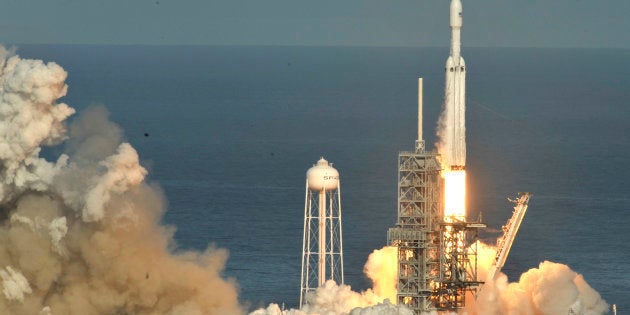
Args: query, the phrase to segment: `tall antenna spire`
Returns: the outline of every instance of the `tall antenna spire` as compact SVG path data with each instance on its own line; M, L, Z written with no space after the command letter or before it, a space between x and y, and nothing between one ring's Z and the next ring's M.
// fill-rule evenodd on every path
M418 134L416 142L416 152L423 152L425 148L425 142L423 138L423 78L418 78Z

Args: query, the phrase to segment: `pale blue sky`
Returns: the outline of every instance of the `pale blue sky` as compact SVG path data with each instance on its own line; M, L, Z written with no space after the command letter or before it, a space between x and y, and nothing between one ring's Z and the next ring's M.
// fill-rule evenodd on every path
M100 44L287 45L420 46L448 46L449 37L448 18L449 0L321 0L317 1L281 0L108 0L0 0L0 42L7 44L41 43ZM553 1L531 0L462 0L464 8L464 25L462 41L464 46L525 47L601 47L630 48L630 1L612 0L559 0Z

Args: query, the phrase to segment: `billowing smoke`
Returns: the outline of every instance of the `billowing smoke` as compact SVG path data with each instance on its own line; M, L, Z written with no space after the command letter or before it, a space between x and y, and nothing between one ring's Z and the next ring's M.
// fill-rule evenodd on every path
M386 315L390 314L413 315L412 311L403 306L391 304L396 301L397 257L397 248L387 246L379 250L374 250L369 256L364 268L364 273L372 280L373 288L360 293L353 291L349 285L339 285L330 279L323 286L307 294L305 305L300 309L283 310L276 304L271 304L268 308L255 311L249 315L353 315Z
M365 275L372 281L373 285L372 292L381 299L388 299L391 301L396 301L397 297L398 249L394 246L386 246L379 250L374 250L369 256L364 268Z
M508 283L506 274L500 273L495 281L484 284L477 298L469 297L467 308L459 313L470 315L501 315L505 314L526 315L553 315L560 314L603 315L608 311L608 305L595 290L588 285L582 276L574 272L567 265L545 261L540 264L538 268L533 268L522 274L519 282ZM370 255L363 271L373 281L373 288L360 293L353 291L348 285L339 285L332 281L327 282L307 297L307 305L300 309L283 310L276 304L271 304L267 308L254 311L249 315L363 315L414 314L411 310L401 305L394 305L396 293L395 289L397 270L397 252L395 247L385 247L380 250L376 250ZM479 278L484 280L497 250L494 247L478 242L479 266ZM437 315L436 311L422 315Z
M248 314L251 315L414 315L414 312L402 306L395 305L389 302L389 300L385 300L384 302L367 307L356 307L349 310L345 309L342 311L338 309L330 308L325 308L305 307L299 310L294 309L286 310L281 309L277 304L271 304L265 309L261 309ZM352 291L346 286L337 286L333 283L329 284L327 283L324 287L319 289L333 292L342 291L346 293ZM339 298L344 298L343 296L335 297L337 303L341 303L344 301ZM359 294L355 292L350 292L353 294Z
M605 314L608 309L608 305L595 290L588 285L582 276L573 271L566 265L552 262L544 261L537 268L533 268L521 275L519 282L509 283L505 274L500 273L494 282L490 281L485 284L473 304L469 305L469 314L499 315L504 314L520 314L543 315L568 314L597 315ZM483 259L489 257L494 257L494 249L479 242L480 248L479 254L483 258L479 260L480 274L483 279L493 259Z
M227 255L227 251L211 248L203 252L183 252L172 254L174 229L158 224L165 209L160 190L144 182L146 171L139 163L138 155L131 145L123 142L121 129L108 121L104 108L94 108L83 113L67 129L65 120L76 111L58 100L66 94L66 73L58 64L20 58L0 47L0 280L0 314L214 314L227 315L244 313L237 300L237 290L233 281L222 278L221 274ZM54 161L47 161L39 155L43 147L63 144L66 152Z

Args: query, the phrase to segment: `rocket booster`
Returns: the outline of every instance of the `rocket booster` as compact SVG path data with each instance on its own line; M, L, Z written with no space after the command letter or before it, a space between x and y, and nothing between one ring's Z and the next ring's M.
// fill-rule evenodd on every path
M442 144L445 150L442 150L442 158L445 163L445 166L451 169L465 169L466 159L465 126L465 63L461 53L462 4L460 0L452 0L450 6L450 24L451 32L450 55L446 63L445 104L445 109L442 123L444 124L444 135L442 135Z

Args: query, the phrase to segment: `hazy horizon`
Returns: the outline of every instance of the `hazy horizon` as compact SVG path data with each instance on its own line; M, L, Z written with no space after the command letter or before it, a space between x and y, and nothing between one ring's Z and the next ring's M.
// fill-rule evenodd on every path
M109 44L99 43L12 43L0 42L1 45L9 49L13 47L18 49L22 46L73 46L96 47L100 46L105 47L245 47L254 47L258 48L271 47L298 47L345 48L412 48L431 49L448 50L449 46L432 46L410 45L406 46L402 45L328 45L284 44L133 44L113 43ZM575 47L571 46L561 47L529 46L469 46L462 50L462 54L465 55L467 49L534 49L552 50L559 49L559 50L566 49L571 50L575 49L582 50L630 50L630 47Z
M400 1L393 4L370 0L300 2L284 0L256 1L145 0L133 1L113 0L108 2L63 0L40 1L27 0L6 2L0 15L0 42L8 44L92 44L115 45L214 45L277 46L428 47L448 47L450 29L448 22L449 1ZM464 22L462 32L462 47L619 48L630 48L630 22L625 13L630 11L630 2L617 0L593 2L564 0L551 2L540 1L520 2L514 1L481 0L473 2L463 1Z

